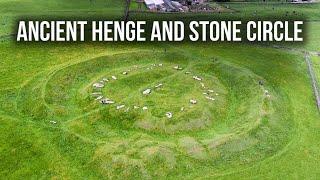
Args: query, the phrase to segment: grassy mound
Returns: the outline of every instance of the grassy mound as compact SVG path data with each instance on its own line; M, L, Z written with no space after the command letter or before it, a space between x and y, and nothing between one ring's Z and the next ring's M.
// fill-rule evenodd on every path
M49 144L47 149L41 145L34 151L51 152L48 156L56 159L63 155L66 159L59 169L52 169L59 161L53 164L43 161L47 178L54 174L59 177L112 177L116 178L133 177L178 177L196 177L205 172L215 176L224 176L242 169L251 169L290 149L288 145L298 141L296 134L301 127L299 124L302 117L296 115L305 90L309 91L308 98L311 106L313 100L304 66L300 66L300 56L287 54L277 50L244 46L234 46L232 51L227 49L231 45L223 45L209 48L201 46L206 53L184 45L179 48L169 47L165 52L162 48L132 47L121 52L112 50L107 53L104 48L99 49L99 45L91 46L85 45L86 57L79 53L78 48L69 45L53 51L47 58L57 62L66 58L60 52L67 50L77 58L55 65L43 64L44 70L40 71L29 78L20 76L15 83L23 82L19 88L3 88L1 99L4 114L17 118L18 127L28 126L32 132L38 127L38 133L26 137L42 139L42 144ZM105 105L101 104L92 93L97 92L115 101L115 104ZM44 51L34 55L32 49L39 49L36 45L21 53L26 57L43 57ZM93 88L93 84L101 81L107 79L103 88ZM152 89L150 95L143 95L143 91L148 88ZM34 71L31 69L18 69L16 73ZM71 165L74 167L74 171L63 170ZM166 112L172 112L172 119L166 116ZM47 155L34 155L35 160ZM197 104L190 104L191 99L197 100ZM9 123L3 131L10 131ZM308 117L312 119L314 114L310 111ZM201 77L201 81L194 79L194 76ZM25 171L35 173L31 168ZM116 108L121 105L125 106L120 109ZM19 171L17 175L25 174ZM176 70L177 64L181 69ZM163 86L156 88L159 83ZM6 164L13 161L8 159ZM82 173L75 173L80 169ZM2 122L7 122L5 117ZM269 71L267 67L273 67ZM57 152L62 153L58 157ZM116 76L116 80L111 77Z

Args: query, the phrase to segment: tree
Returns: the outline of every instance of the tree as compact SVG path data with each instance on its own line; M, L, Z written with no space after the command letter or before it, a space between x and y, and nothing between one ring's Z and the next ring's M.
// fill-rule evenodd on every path
M129 12L130 8L131 0L126 0L126 4L124 17L124 21L127 21L129 16Z

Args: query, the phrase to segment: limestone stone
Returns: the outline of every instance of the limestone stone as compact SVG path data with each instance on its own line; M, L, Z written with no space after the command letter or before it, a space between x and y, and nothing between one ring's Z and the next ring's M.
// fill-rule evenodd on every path
M151 89L147 89L143 91L143 95L147 95L151 94Z
M125 107L125 105L119 105L115 108L118 110L121 109Z
M171 119L173 116L174 115L170 112L167 112L166 115L167 118Z
M103 88L104 86L104 84L100 83L94 83L93 86L95 88Z
M183 68L178 65L177 65L173 67L174 69L178 70L182 70Z
M193 79L200 81L202 81L202 78L201 78L197 76L193 76Z
M206 99L210 100L215 101L215 99L211 97L207 96L206 95Z
M159 88L163 86L163 84L159 83L161 84L156 85L155 88Z
M97 100L101 100L103 97L104 96L99 96L95 99Z
M115 102L107 98L105 98L100 101L101 103L102 104L107 104L105 105L110 104L114 104Z
M94 92L93 91L92 96L101 96L103 94L100 92Z
M197 104L197 100L193 99L191 99L190 102L192 104Z

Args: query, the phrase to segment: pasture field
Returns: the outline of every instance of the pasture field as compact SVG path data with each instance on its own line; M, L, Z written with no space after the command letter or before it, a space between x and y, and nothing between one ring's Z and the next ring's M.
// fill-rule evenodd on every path
M124 9L124 1L108 0L67 0L69 1L61 0L0 0L0 23L1 27L0 32L0 37L4 35L12 34L15 25L17 20L26 18L31 17L36 17L45 19L48 18L73 18L73 17L86 19L89 17L96 17L94 16L103 17L105 16L110 17L122 16Z
M304 47L301 47L311 51L315 51L319 52L320 50L320 32L320 22L314 21L308 23L308 34L307 38L308 38L306 43Z
M280 179L319 179L320 152L319 113L315 105L314 98L303 54L298 51L290 51L257 45L224 43L218 44L192 44L188 43L174 44L114 44L92 43L15 43L11 38L2 38L12 33L12 27L15 21L25 15L33 16L82 17L122 16L123 4L119 1L86 0L74 1L50 0L44 1L0 0L0 23L4 24L0 30L0 78L0 177L7 179L152 179ZM307 43L294 48L319 51L319 5L279 6L279 14L294 10L300 13L310 13L310 25ZM267 16L271 4L260 5L250 4L246 6L237 3L229 4L230 8L240 12L229 14L216 14L212 16L248 16L256 9L265 10ZM320 59L314 56L312 60L318 77L320 80ZM102 104L101 100L109 100L110 104Z
M313 56L312 59L313 64L316 75L318 79L318 83L320 79L320 60L319 56Z
M320 15L318 12L320 5L319 3L307 4L292 4L277 2L257 2L249 3L236 2L232 3L223 3L219 4L223 6L235 11L233 14L237 16L246 17L264 17L268 16L275 17L279 16L286 15L289 17L304 17L309 21L319 20L320 19Z
M1 100L2 112L2 155L1 172L3 176L14 178L29 175L34 178L47 177L75 178L80 177L124 177L133 175L146 178L156 177L198 177L205 173L211 177L238 176L250 177L259 168L263 167L259 176L275 177L280 174L287 177L296 177L316 176L318 170L310 167L317 165L318 150L316 145L318 121L318 115L314 105L306 69L300 55L294 55L272 49L243 46L222 45L211 47L202 46L200 51L188 45L182 45L164 53L163 48L137 47L122 47L106 48L102 45L63 45L59 46L45 45L19 46L19 53L5 53L3 59L14 61L15 71L3 72ZM94 82L98 82L105 77L111 79L102 90L102 94L114 100L116 105L101 105L92 95ZM191 75L196 75L203 78L201 82L218 94L215 101L208 100L202 93L207 91ZM153 91L149 96L142 95L141 90L152 87ZM1 46L3 51L16 46L9 43ZM164 115L168 111L173 112L173 118L169 119ZM188 102L193 98L199 102L193 106ZM296 169L295 174L285 174L292 168ZM116 106L124 104L125 108L116 111ZM161 89L153 89L159 83L164 84ZM178 70L172 68L178 64L184 69ZM291 163L283 165L286 158L290 158ZM273 169L277 163L282 164L279 169ZM265 81L263 87L258 84L259 80ZM29 57L20 61L14 60L20 57ZM266 96L265 90L270 91L270 97ZM111 75L117 76L117 80L112 80ZM126 76L121 73L131 70ZM142 106L147 106L148 110L142 110ZM193 74L185 74L188 70ZM57 124L49 123L56 120ZM181 112L181 106L186 109ZM134 105L141 107L134 109ZM37 61L41 59L42 64Z

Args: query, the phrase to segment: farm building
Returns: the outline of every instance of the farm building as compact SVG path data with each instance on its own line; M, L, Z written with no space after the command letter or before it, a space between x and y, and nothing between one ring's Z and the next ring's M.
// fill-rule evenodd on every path
M184 5L186 5L201 4L207 2L207 0L175 0Z
M188 5L198 4L202 4L205 0L144 0L144 2L146 6L149 10L156 10L164 12L175 12L188 11Z
M179 1L165 0L144 0L144 2L149 10L156 10L164 12L173 12L184 11L186 9Z
M162 0L144 0L145 3L148 9L152 10L156 9L160 6L164 4L164 1Z

